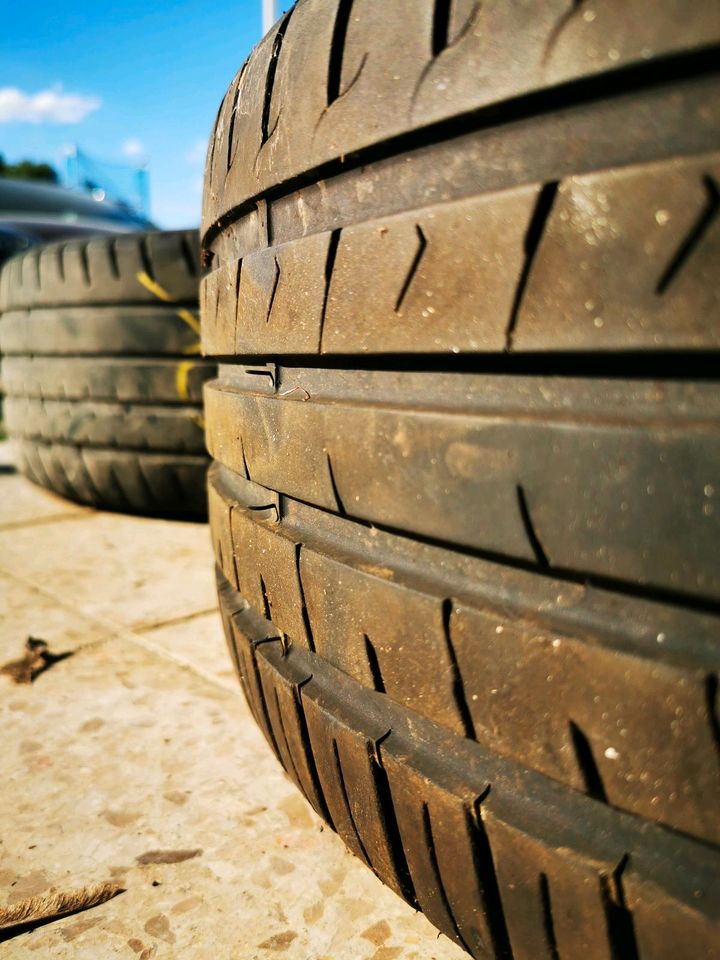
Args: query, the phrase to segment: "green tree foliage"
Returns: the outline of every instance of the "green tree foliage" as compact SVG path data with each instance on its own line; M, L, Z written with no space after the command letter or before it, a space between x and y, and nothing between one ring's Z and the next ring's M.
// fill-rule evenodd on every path
M46 163L36 163L30 160L22 160L14 164L6 163L3 156L0 153L0 177L4 177L16 179L47 182L50 183L59 183L59 177L55 169L50 165Z

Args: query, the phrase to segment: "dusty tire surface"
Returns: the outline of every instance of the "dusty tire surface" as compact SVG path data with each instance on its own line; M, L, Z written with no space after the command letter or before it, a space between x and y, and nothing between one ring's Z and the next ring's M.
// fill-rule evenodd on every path
M680 0L640 3L526 2L299 0L252 53L221 103L206 165L202 244L208 275L200 282L204 354L219 361L218 377L205 385L211 526L226 635L248 702L278 759L314 807L379 877L476 958L630 960L715 956L720 932L718 648L720 601L720 395L718 391L720 211L717 62L720 7L702 2L689 19Z
M202 386L214 373L214 367L200 357L197 293L200 275L198 239L194 231L122 235L56 243L32 250L8 262L0 276L0 344L5 423L18 452L19 467L30 479L69 498L100 507L156 515L202 517L206 514L205 476L208 463L203 435Z

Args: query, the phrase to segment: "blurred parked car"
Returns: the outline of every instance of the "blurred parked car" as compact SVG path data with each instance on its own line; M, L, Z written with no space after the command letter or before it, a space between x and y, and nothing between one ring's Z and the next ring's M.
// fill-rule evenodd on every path
M15 252L21 251L34 244L54 240L101 233L148 230L154 225L129 207L107 200L100 189L89 195L53 185L4 178L0 178L0 264Z

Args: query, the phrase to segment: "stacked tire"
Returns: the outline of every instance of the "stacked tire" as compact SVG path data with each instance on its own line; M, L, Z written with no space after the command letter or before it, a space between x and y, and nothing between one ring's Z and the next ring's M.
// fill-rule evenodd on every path
M34 481L70 499L108 509L153 515L202 518L206 513L205 475L207 467L202 418L202 386L215 369L201 358L197 302L200 267L196 232L111 235L56 243L33 249L7 262L0 277L0 341L5 425L16 446L20 470Z
M300 0L258 46L232 83L221 105L207 158L202 244L210 269L201 290L204 351L223 365L206 390L211 523L227 637L248 702L277 757L317 811L382 879L476 958L624 960L716 956L720 935L718 650L720 585L720 394L718 390L720 206L717 69L720 7L705 0L688 12L680 0L623 3Z

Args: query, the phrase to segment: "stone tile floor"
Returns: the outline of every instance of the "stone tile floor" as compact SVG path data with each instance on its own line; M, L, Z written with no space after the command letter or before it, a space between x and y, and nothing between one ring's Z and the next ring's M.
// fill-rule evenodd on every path
M0 665L21 656L28 634L46 640L54 652L74 651L26 686L0 675L2 786L0 790L0 905L16 903L25 897L79 888L108 880L118 881L126 891L103 905L0 942L0 956L14 958L233 960L407 960L459 960L466 955L386 888L351 855L290 784L253 723L233 674L217 614L208 533L203 525L134 518L76 507L35 487L12 471L10 444L0 444ZM194 853L180 863L142 864L143 855L155 850Z

